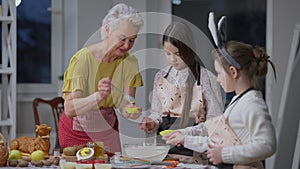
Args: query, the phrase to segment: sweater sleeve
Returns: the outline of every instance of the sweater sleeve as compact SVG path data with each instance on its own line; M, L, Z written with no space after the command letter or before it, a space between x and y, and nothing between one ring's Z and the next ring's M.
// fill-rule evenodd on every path
M275 153L276 149L276 140L275 131L271 121L271 119L264 101L261 99L256 99L253 104L248 102L245 107L244 112L239 111L240 116L236 116L236 118L229 121L229 123L233 123L239 119L241 120L244 125L245 130L241 130L237 135L238 135L242 143L242 145L226 147L223 148L222 153L222 158L225 163L240 164L244 164L263 160ZM251 134L245 134L249 132ZM233 116L233 114L230 115Z
M179 129L180 132L185 135L196 136L207 136L208 134L207 128L205 127L205 123L200 123L195 126L191 126L183 129Z
M205 151L208 149L209 138L206 136L192 136L186 135L185 138L184 143L184 147L185 147L192 150L203 153Z

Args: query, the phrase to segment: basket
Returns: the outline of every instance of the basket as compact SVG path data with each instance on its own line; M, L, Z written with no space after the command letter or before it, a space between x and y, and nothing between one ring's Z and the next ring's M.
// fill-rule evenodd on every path
M0 133L0 139L1 137L0 146L0 166L6 166L7 162L8 155L8 151L7 142L4 136Z

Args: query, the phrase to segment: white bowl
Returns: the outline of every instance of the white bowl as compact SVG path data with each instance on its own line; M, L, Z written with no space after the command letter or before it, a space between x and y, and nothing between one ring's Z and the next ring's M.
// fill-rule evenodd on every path
M110 164L101 164L95 163L94 166L95 169L111 169L112 167L112 165Z
M131 157L138 158L150 161L162 161L167 155L170 148L170 145L156 144L150 144L146 143L148 144L124 144L124 147L125 155Z
M76 169L93 169L93 164L76 164Z

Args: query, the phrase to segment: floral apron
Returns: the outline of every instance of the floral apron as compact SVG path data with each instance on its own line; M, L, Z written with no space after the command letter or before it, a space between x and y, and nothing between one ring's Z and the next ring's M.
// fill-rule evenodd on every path
M181 112L182 106L184 102L185 92L186 91L185 87L177 87L169 82L164 77L158 81L158 86L157 90L158 96L162 104L163 118L162 116L163 121L161 125L158 130L158 132L168 129L173 129L175 130L180 128L179 126L181 118L181 114L178 114ZM202 95L202 85L193 85L192 101L189 116L189 118L187 126L193 126L199 122L204 122L200 120L199 121L199 117L206 115L205 102ZM180 161L189 162L195 162L195 159L192 157L196 154L193 151L182 146L179 147L175 146L169 150L169 156L173 158L180 158ZM157 138L157 142L163 142L163 141L158 133Z

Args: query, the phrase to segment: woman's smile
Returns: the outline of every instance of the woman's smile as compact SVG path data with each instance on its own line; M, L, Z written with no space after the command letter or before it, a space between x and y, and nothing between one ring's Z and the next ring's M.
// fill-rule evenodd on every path
M127 51L128 50L124 49L119 48L119 50L121 54L125 54Z

